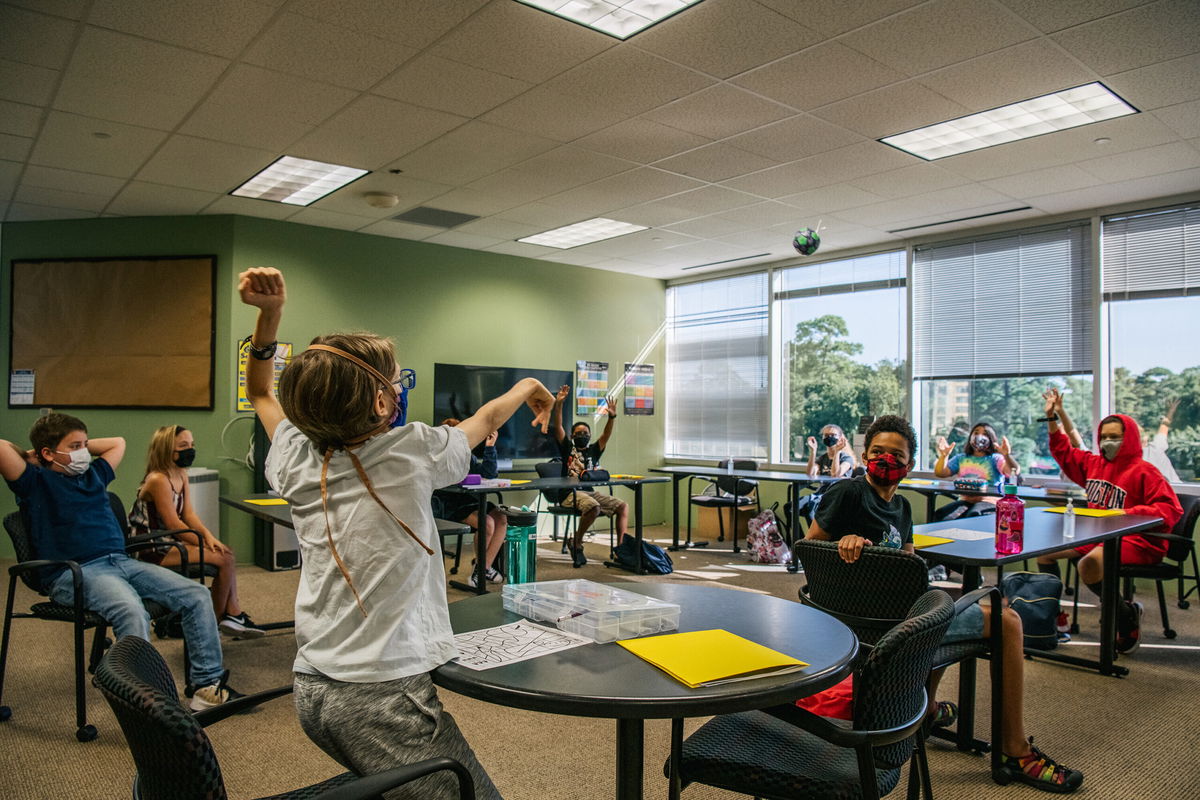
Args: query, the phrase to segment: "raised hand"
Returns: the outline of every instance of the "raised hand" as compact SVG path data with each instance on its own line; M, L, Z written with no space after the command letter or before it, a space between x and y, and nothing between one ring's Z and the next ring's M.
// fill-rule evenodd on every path
M568 385L562 385L554 397L554 401L561 403L569 396L571 387Z
M556 396L551 394L540 382L536 382L536 386L526 401L526 405L534 412L534 418L531 425L538 428L543 433L547 433L551 414L556 401ZM562 391L570 388L565 386L561 388L559 394L565 397Z
M282 273L278 269L271 267L253 267L239 274L238 290L243 303L266 310L282 308L286 300L286 289Z
M617 417L617 412L613 403L606 401L604 405L601 408L601 412L614 419Z
M485 437L484 442L485 446L494 446L498 439L498 431L493 431Z
M996 450L1002 455L1006 457L1010 455L1011 449L1010 443L1006 436L1003 436Z
M806 440L806 445L809 450L813 452L817 451L818 447L817 441L814 436L809 436Z
M1052 387L1042 394L1045 401L1045 416L1049 417L1061 410L1062 406L1062 396L1057 388Z
M956 445L949 443L944 436L939 436L936 445L939 458L945 458L955 449Z

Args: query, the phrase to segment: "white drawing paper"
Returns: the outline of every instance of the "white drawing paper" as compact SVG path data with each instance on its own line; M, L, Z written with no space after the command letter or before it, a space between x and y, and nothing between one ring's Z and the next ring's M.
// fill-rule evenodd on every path
M968 529L950 528L927 532L927 536L940 537L964 541L973 541L994 538L994 532L990 531L980 531Z
M574 634L522 620L505 625L457 634L454 641L460 653L457 663L470 669L481 670L512 664L586 644L593 644L592 640Z

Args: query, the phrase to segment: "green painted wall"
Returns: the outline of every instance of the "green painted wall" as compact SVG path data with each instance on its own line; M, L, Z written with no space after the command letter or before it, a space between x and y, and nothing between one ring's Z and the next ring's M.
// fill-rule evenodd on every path
M238 302L234 276L247 266L276 266L284 271L290 295L279 337L301 347L317 334L334 330L370 330L395 338L400 364L418 371L418 385L410 396L409 419L431 422L433 363L438 362L570 370L578 359L608 361L618 372L653 336L665 317L665 286L662 281L530 259L246 217L206 216L7 223L0 228L0 291L8 292L11 259L58 257L215 254L218 262L216 404L213 412L76 410L94 436L124 435L130 447L113 488L127 503L140 483L149 436L158 425L178 423L194 430L198 451L196 466L220 470L222 494L249 492L250 473L242 464L252 424L234 411L235 343L253 327L254 311ZM604 463L611 469L633 472L661 463L663 448L662 414L649 417L619 417ZM250 521L245 515L221 506L221 535L247 563L253 556ZM37 411L4 409L0 437L24 444ZM667 492L661 487L646 487L646 522L665 520ZM0 302L0 329L8 337L10 302ZM0 515L16 508L11 492L0 493ZM663 367L661 340L645 360ZM12 556L8 540L0 544L0 555ZM222 452L221 435L225 426L229 453ZM162 325L170 324L169 308L162 310ZM7 375L8 347L0 355Z

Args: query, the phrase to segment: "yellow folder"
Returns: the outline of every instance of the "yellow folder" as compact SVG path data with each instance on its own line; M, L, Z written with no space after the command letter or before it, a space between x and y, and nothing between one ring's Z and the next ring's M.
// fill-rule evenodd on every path
M796 671L806 667L807 663L720 629L680 633L619 641L618 644L691 688L696 688L769 675L778 675Z
M1104 509L1082 508L1076 508L1075 512L1077 516L1098 517L1106 517L1120 515L1125 513L1123 509ZM1051 513L1065 513L1065 507L1049 507L1042 510Z
M611 479L619 479L641 480L644 476L640 475L620 474L610 474Z
M922 534L913 534L914 549L920 549L948 543L955 540L949 538L933 536Z
M288 501L282 498L267 498L265 499L246 499L244 502L255 505L264 506L271 506L288 505Z

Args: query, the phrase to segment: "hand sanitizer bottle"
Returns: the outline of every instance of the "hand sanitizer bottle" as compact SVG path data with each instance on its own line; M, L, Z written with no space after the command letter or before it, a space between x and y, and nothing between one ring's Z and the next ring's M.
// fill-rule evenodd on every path
M1075 534L1076 513L1073 502L1073 498L1068 498L1063 516L1062 537L1065 539L1075 539Z

